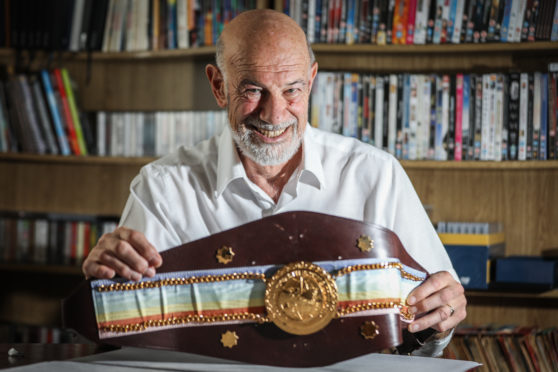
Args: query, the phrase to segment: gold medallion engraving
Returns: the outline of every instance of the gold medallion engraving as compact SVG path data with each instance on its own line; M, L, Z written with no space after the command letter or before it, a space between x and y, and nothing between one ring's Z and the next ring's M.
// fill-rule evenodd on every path
M237 345L239 337L238 336L235 331L228 331L224 333L223 333L221 337L221 343L222 343L224 347L231 348Z
M371 340L375 338L380 333L379 330L379 326L373 321L366 321L361 325L360 330L360 332L362 336L366 339Z
M265 306L269 319L280 328L289 333L299 335L307 335L318 331L325 327L337 313L337 288L334 280L330 274L320 267L311 263L303 262L295 262L287 265L277 271L267 283L265 297Z
M366 235L362 235L358 240L357 243L357 247L363 252L367 252L374 248L374 242L370 237Z
M218 262L223 264L227 264L231 262L235 254L232 248L232 247L227 246L223 245L220 249L217 250L216 257Z

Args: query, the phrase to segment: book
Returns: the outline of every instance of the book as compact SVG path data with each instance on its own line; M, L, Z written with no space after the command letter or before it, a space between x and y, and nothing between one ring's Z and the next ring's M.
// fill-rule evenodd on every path
M64 155L70 155L70 149L69 145L61 119L61 114L58 109L58 104L57 106L54 90L51 84L51 81L49 73L47 70L41 70L40 74L41 76L42 85L44 89L51 117L55 131L57 140L61 154Z
M37 76L34 75L30 77L30 82L33 98L32 100L38 117L38 122L40 123L42 136L46 143L48 152L52 154L58 154L59 152L50 118L47 110L45 98L42 92L41 84Z
M520 73L512 73L510 76L510 80L508 94L508 124L508 158L511 160L517 160L518 158L519 134L520 102Z
M415 20L414 34L413 43L418 45L426 43L427 37L427 31L428 25L431 0L424 0L420 1L417 1L417 6Z
M71 24L71 28L69 46L69 51L79 51L80 43L79 44L82 29L83 15L85 4L85 0L75 0L72 17Z
M66 125L69 144L73 154L77 155L81 155L81 147L78 140L75 124L73 121L72 115L66 90L63 81L60 69L54 69L51 75L52 82L53 84L53 88L60 98L61 107L60 110L63 116L63 119Z
M79 154L83 155L87 155L87 148L84 139L80 117L78 109L74 95L72 86L68 71L64 68L59 69L63 87L70 111L72 122L74 126L75 131L79 148ZM57 70L55 68L55 74L57 74Z

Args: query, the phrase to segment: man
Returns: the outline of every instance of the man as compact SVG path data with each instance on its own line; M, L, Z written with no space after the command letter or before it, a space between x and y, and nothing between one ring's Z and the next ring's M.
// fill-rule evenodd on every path
M318 67L301 28L285 14L269 10L243 12L225 27L217 46L217 66L208 65L205 70L218 106L227 109L230 126L222 134L191 149L182 148L177 152L144 167L131 184L131 193L122 215L121 226L112 233L103 235L82 266L86 277L111 278L116 274L132 280L140 280L142 276L152 277L162 262L157 252L274 214L294 210L315 211L380 224L396 232L407 250L432 275L407 298L412 312L418 314L429 313L409 324L409 331L416 332L432 327L440 333L422 349L425 353L438 354L451 338L450 330L466 317L464 289L454 278L455 272L409 180L399 164L391 155L353 139L319 131L307 125L308 102L311 89Z

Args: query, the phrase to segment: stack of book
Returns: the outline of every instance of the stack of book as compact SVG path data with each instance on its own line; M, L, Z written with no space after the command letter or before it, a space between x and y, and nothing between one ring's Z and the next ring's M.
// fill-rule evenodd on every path
M558 328L540 329L533 327L524 327L506 326L497 328L491 327L458 327L452 340L444 352L446 358L465 360L473 360L483 364L482 369L488 371L555 371L558 366Z
M439 222L437 226L437 232L448 254L464 288L469 289L488 289L491 281L491 260L496 257L503 257L505 254L505 236L501 224L493 222L478 223L466 222Z
M113 216L91 216L45 213L1 212L0 217L0 261L16 263L48 264L59 265L79 265L88 254L91 248L95 246L99 237L106 232L111 232L116 228L118 218Z
M207 45L214 45L225 24L242 11L255 8L257 4L255 0L233 1L159 0L44 0L39 2L32 0L0 0L0 47L10 47L18 49L30 49L84 51L103 51L107 52L152 50L186 48Z
M81 110L76 99L76 90L67 70L61 69L43 70L36 74L6 74L5 79L0 81L0 152L21 152L37 154L123 156L161 156L183 145L191 146L220 132L227 122L226 111L136 112L108 112L86 113Z
M58 68L51 70L42 70L36 74L15 74L9 73L0 83L0 152L24 152L40 154L48 153L66 155L88 155L92 139L91 129L87 120L78 106L75 96L75 90L67 70L63 68Z
M392 44L426 44L508 42L517 42L543 40L558 41L558 7L555 0L541 1L511 0L377 0L337 0L333 1L317 0L292 2L284 1L284 11L297 21L305 31L310 42L327 43L369 43L381 45Z
M549 67L550 72L519 73L455 74L401 74L375 75L346 72L319 72L313 86L311 98L310 121L313 126L354 137L389 152L401 160L535 160L558 159L558 138L556 130L558 121L558 66L552 63Z
M96 155L103 156L162 156L182 145L190 147L221 132L222 128L227 125L227 116L225 110L219 111L193 111L171 112L97 112L95 121L96 141Z

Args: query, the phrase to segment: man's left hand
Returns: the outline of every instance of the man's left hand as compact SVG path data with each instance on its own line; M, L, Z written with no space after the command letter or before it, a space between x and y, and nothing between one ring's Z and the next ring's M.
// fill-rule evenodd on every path
M419 286L410 293L407 299L407 303L409 306L409 311L415 315L423 315L412 322L409 326L409 331L414 333L431 327L440 332L444 332L453 328L466 317L466 306L467 302L464 292L463 286L447 271L442 271L431 275Z

